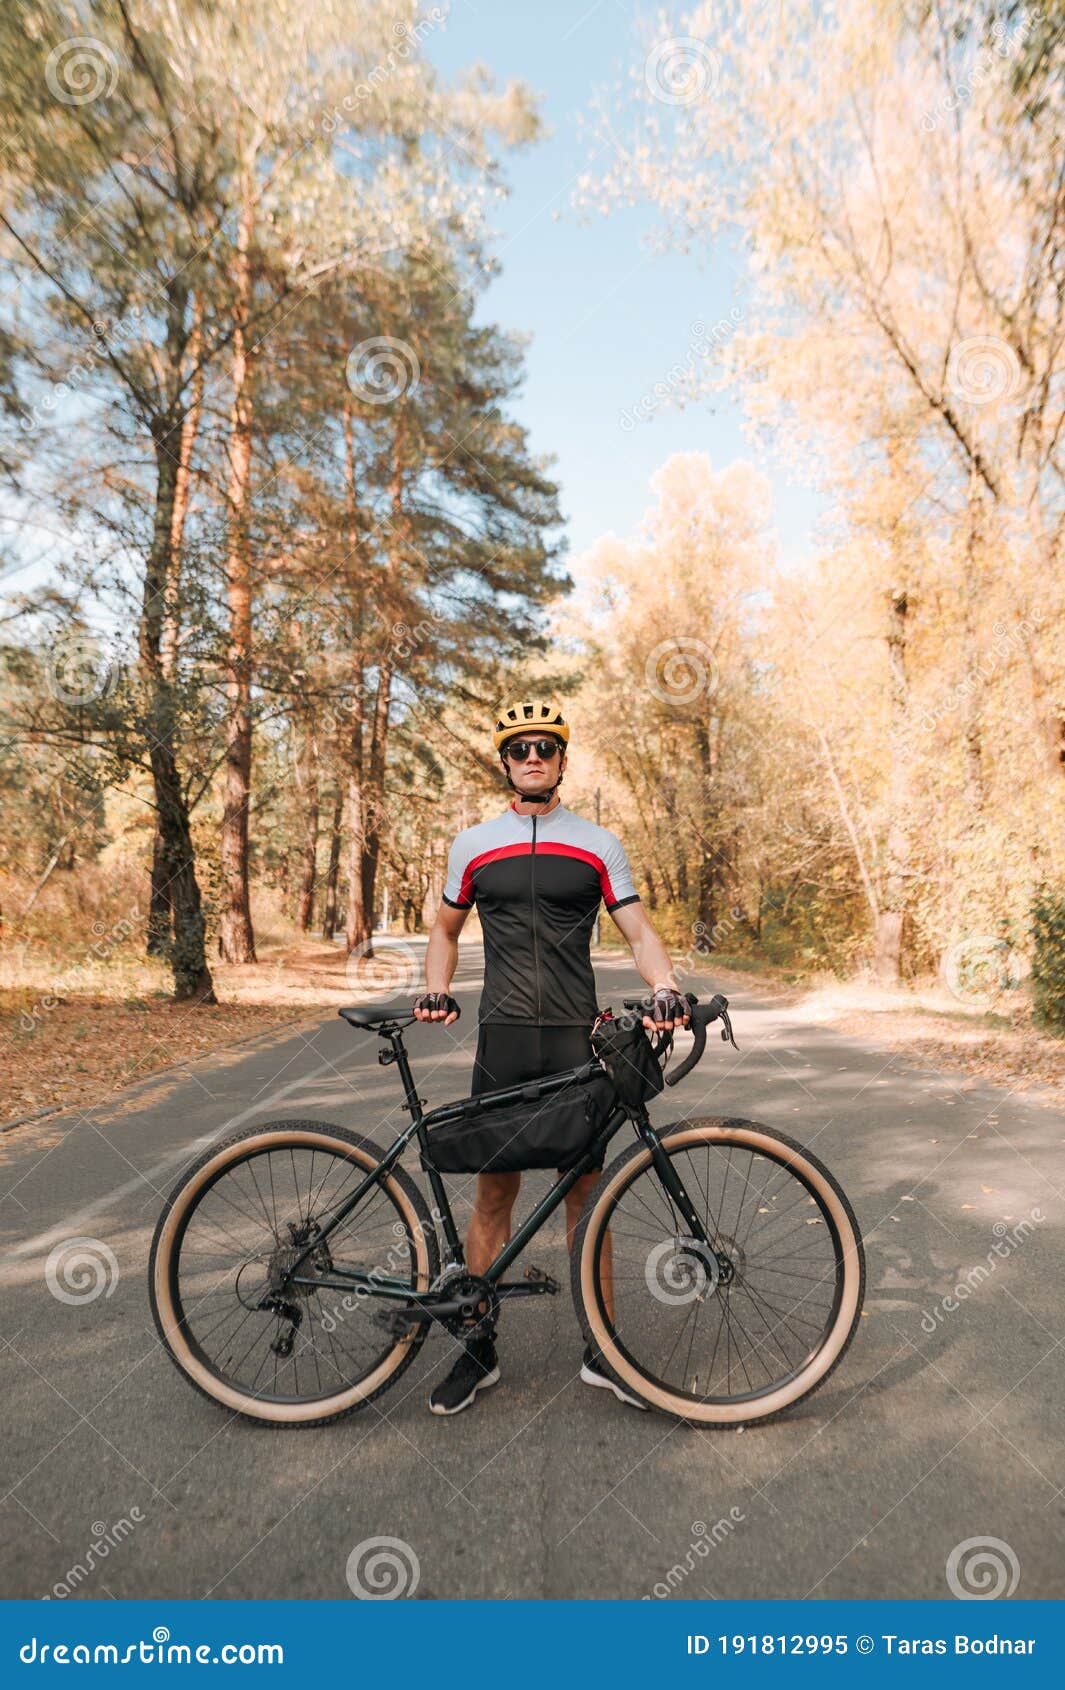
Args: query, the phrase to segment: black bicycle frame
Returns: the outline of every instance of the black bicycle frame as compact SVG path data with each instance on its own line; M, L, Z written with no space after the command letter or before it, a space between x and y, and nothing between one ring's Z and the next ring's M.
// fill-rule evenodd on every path
M367 1295L404 1302L430 1316L443 1313L452 1306L448 1290L413 1292L409 1284L377 1273L335 1268L330 1273L301 1278L298 1270L357 1206L371 1186L380 1184L416 1136L435 1206L432 1217L441 1224L449 1263L465 1266L464 1253L443 1179L429 1159L429 1128L454 1118L468 1109L468 1100L442 1105L426 1114L416 1088L402 1034L404 1023L386 1023L375 1030L392 1048L378 1052L381 1065L397 1064L404 1091L404 1103L412 1121L316 1236L308 1242L286 1276L287 1282L343 1291L355 1289ZM676 1205L692 1237L711 1248L711 1241L645 1111L618 1104L580 1160L559 1177L481 1277L497 1285L504 1273L563 1200L579 1178L600 1166L605 1146L629 1119L648 1149L665 1190ZM543 1097L601 1070L594 1062L534 1081L537 1094ZM517 1084L483 1095L481 1104L493 1107L528 1099L530 1087Z

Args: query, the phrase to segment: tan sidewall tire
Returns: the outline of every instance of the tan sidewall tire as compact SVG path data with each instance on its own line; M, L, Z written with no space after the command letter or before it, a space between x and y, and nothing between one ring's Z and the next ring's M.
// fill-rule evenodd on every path
M260 1148L280 1145L333 1151L371 1169L379 1157L342 1136L333 1137L325 1130L301 1129L281 1132L275 1129L251 1135L224 1147L194 1171L163 1217L153 1253L152 1294L156 1320L171 1355L182 1372L209 1397L240 1414L274 1424L292 1425L334 1418L351 1410L379 1392L410 1357L417 1332L399 1341L372 1373L345 1392L302 1404L263 1402L226 1385L195 1356L181 1330L171 1294L168 1272L173 1241L192 1201L221 1169ZM402 1184L390 1175L384 1183L407 1222L415 1246L419 1289L427 1289L430 1277L430 1256L424 1225Z
M614 1196L651 1162L650 1152L646 1149L617 1163L605 1173L603 1185L593 1194L586 1224L581 1231L578 1287L587 1332L617 1378L649 1404L692 1423L721 1425L748 1424L781 1412L816 1387L838 1361L851 1337L860 1310L864 1280L861 1244L853 1220L826 1176L799 1146L753 1123L723 1123L719 1126L692 1124L686 1128L663 1131L662 1144L669 1149L722 1140L760 1150L797 1169L817 1192L837 1228L844 1256L844 1285L834 1326L826 1342L807 1368L786 1385L751 1403L699 1405L649 1382L616 1348L601 1312L595 1284L595 1254L602 1219Z

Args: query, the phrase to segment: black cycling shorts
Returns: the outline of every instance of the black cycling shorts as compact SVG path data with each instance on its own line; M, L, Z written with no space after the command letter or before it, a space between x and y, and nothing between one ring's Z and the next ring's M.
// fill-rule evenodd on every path
M481 1023L479 1033L471 1089L472 1096L579 1066L591 1059L590 1028L585 1025L563 1026L544 1026L526 1023Z

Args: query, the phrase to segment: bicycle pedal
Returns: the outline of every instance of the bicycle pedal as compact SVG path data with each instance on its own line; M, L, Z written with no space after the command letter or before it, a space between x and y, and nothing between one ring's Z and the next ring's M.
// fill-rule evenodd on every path
M546 1294L556 1294L561 1290L560 1283L542 1270L534 1266L530 1266L525 1269L523 1277L528 1280L542 1287Z
M392 1337L397 1339L408 1335L412 1328L419 1323L419 1317L407 1311L396 1311L384 1309L373 1312L370 1317L372 1324Z

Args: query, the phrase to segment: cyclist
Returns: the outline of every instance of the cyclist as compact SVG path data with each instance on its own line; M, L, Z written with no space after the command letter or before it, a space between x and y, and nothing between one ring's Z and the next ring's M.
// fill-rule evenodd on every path
M442 902L429 938L426 956L426 990L413 1005L417 1019L453 1025L460 1011L449 990L457 960L457 939L472 906L477 904L484 940L484 978L472 1096L587 1062L597 1005L589 942L601 900L630 947L637 968L652 991L652 1012L643 1023L660 1031L688 1023L688 1005L677 984L669 955L638 898L623 847L615 835L568 810L557 796L566 765L570 728L554 702L535 700L509 705L497 719L493 740L514 799L503 815L460 832L451 847ZM485 1271L510 1237L512 1211L521 1181L520 1173L479 1174L467 1243L467 1267L475 1275ZM470 1339L445 1379L432 1390L429 1405L435 1414L453 1414L471 1405L477 1393L500 1379L493 1334ZM594 1170L577 1180L566 1198L567 1238L570 1246L583 1205L600 1174ZM622 1401L644 1407L609 1378L589 1346L579 1376L587 1384L612 1390ZM604 1263L604 1294L609 1297L609 1263Z

